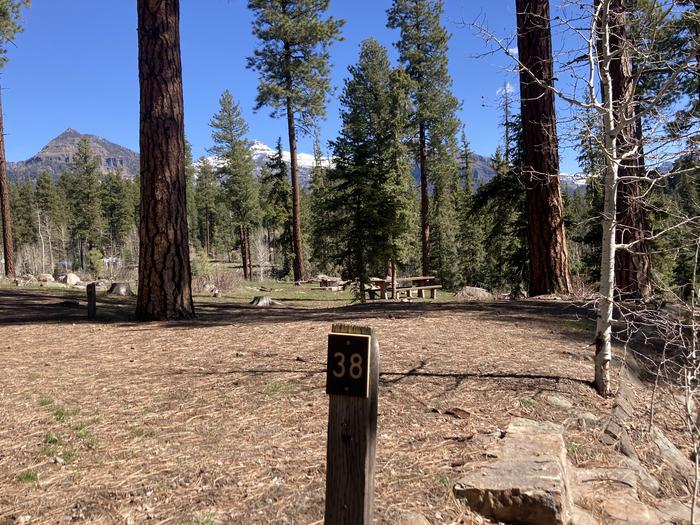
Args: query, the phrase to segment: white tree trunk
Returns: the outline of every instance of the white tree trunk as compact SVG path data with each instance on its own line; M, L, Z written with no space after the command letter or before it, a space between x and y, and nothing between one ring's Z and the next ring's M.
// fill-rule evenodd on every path
M607 168L604 179L604 191L603 232L599 300L597 306L595 370L594 382L596 389L601 396L607 397L611 394L610 375L610 364L612 357L612 345L611 340L613 316L615 278L615 257L616 247L615 236L617 224L616 218L618 177L620 161L618 154L618 139L615 129L616 122L610 66L612 58L610 20L610 0L602 0L597 8L599 38L598 53L599 70L603 95L604 113L603 117ZM592 92L594 86L590 86Z

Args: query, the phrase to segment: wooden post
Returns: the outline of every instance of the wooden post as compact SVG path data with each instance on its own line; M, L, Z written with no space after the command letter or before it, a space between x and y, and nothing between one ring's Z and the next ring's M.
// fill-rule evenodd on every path
M88 284L86 289L87 293L88 313L88 319L96 319L96 283L93 282Z
M325 515L324 525L370 525L373 521L373 502L377 423L378 383L379 369L377 340L371 328L341 324L334 324L331 331L335 334L355 334L369 337L368 360L357 357L362 352L352 353L348 359L332 347L332 333L329 337L329 355L327 392L344 390L352 393L343 395L330 393L327 456ZM353 380L362 384L355 387ZM366 391L363 384L367 380Z

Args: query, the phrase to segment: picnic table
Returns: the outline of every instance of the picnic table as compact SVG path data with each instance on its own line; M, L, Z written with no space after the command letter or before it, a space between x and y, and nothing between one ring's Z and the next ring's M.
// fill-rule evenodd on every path
M415 291L418 298L423 298L426 290L430 290L430 298L434 300L437 296L437 290L442 288L442 285L430 283L435 280L435 276L410 276L408 277L396 277L396 283L405 283L396 287L397 299L403 292L408 297L412 297ZM389 293L392 283L392 279L389 277L383 279L379 278L370 278L372 286L378 288L380 299L388 299ZM370 298L373 299L377 290L369 289Z

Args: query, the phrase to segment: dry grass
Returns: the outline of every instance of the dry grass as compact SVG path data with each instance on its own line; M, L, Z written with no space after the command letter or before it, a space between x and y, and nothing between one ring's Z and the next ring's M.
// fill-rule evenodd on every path
M402 512L416 509L434 523L482 523L450 495L452 483L484 457L484 451L513 417L522 416L559 422L585 410L603 417L611 404L598 398L587 383L592 376L590 330L578 307L560 303L487 304L435 303L257 310L226 302L201 304L197 322L136 324L127 320L132 304L101 306L106 323L86 323L84 310L59 305L64 298L42 292L0 292L0 363L0 525L31 516L31 523L194 523L297 524L323 523L327 399L324 392L325 337L333 321L371 325L379 336L381 369L375 512L377 523L393 523ZM597 430L568 433L570 455L578 464L610 462L611 452L597 442ZM552 392L576 402L572 410L552 409L541 397Z

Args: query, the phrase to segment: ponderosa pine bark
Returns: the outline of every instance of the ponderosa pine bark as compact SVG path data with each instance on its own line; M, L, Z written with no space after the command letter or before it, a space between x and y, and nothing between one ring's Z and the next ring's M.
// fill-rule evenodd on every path
M10 203L9 186L7 174L7 169L4 139L4 129L2 111L1 92L0 95L0 206L2 213L3 235L3 241L5 265L5 272L6 276L15 276L14 251L12 228L12 220Z
M303 247L301 227L301 192L298 166L296 128L294 117L294 110L291 98L288 97L286 102L287 112L288 133L290 148L290 163L292 198L292 240L294 256L293 263L293 273L295 281L304 281L304 262ZM288 89L291 91L292 87L292 79L288 75L287 80Z
M524 152L523 175L526 185L526 196L528 212L528 241L530 260L529 294L533 296L555 293L569 294L571 287L564 221L564 211L560 188L558 146L554 94L550 88L553 84L553 68L549 0L516 0L519 58L522 65L520 69L520 85L523 146Z
M626 27L627 19L623 0L611 0L610 5L610 47L611 51L610 70L613 108L616 122L626 121L630 123L621 129L618 139L618 147L621 160L619 168L617 191L617 217L616 242L618 248L615 254L615 287L623 297L647 297L652 294L650 246L646 240L648 234L644 209L641 200L642 188L639 180L640 172L641 145L635 127L641 124L634 115L636 106L633 86L631 57ZM631 243L629 250L623 246Z
M140 177L141 183L139 277L136 316L141 321L193 318L194 312L191 289L191 272L189 254L186 198L185 145L179 23L179 0L137 0L138 24L140 99Z

